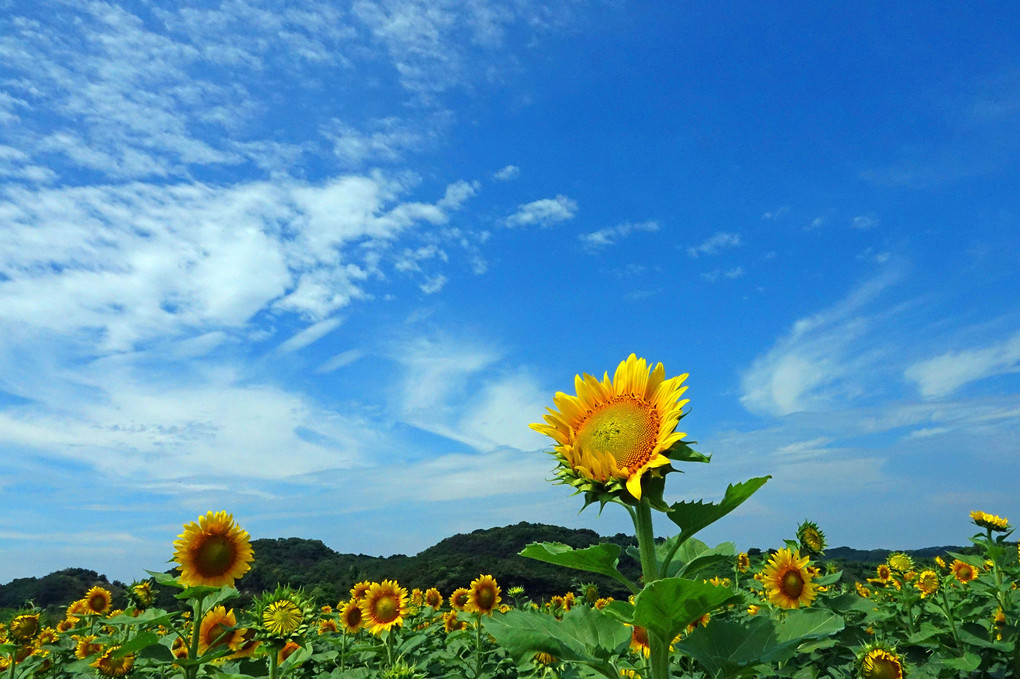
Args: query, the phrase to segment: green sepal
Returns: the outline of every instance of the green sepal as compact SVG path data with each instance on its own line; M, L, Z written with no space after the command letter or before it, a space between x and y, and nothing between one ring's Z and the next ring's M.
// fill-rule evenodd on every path
M743 599L730 588L682 578L666 578L649 583L634 599L633 624L643 627L666 643L670 642L696 620L724 605Z
M558 565L608 576L624 584L632 592L638 592L637 586L624 576L617 568L621 547L613 543L602 543L582 549L575 549L566 544L555 542L531 543L520 552L520 556Z

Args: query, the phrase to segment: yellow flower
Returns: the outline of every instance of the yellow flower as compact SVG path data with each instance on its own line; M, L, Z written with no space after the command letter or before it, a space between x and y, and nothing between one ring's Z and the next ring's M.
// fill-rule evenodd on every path
M96 586L89 589L84 598L86 614L95 614L99 615L105 613L110 609L112 601L112 594L104 588Z
M444 626L445 631L448 633L455 631L464 629L466 627L466 623L460 620L455 609L443 614Z
M234 523L233 516L223 511L215 512L210 511L196 523L185 524L183 532L174 543L175 551L173 559L178 563L177 569L181 571L180 581L187 586L203 585L216 587L233 585L236 580L249 570L254 557L249 542L249 534Z
M798 527L797 536L803 551L810 555L817 555L823 552L826 545L826 540L824 534L818 527L816 523L809 521L805 521Z
M301 607L291 599L284 598L268 604L262 612L261 619L263 627L273 636L284 638L296 633L301 626L304 619L304 615Z
M237 625L236 617L232 609L228 611L221 605L213 608L204 615L199 629L199 647L198 651L200 655L204 654L208 649L221 646L225 646L234 651L238 650L243 642L244 630L233 629Z
M903 669L901 660L895 652L882 648L871 648L859 660L861 679L903 679Z
M318 633L320 635L331 633L338 633L339 629L336 622L332 619L324 619L319 622Z
M956 558L951 565L951 569L954 577L961 583L965 584L975 580L978 576L977 569L969 564Z
M935 556L934 559L935 563L941 568L944 569L948 566L944 560L941 556Z
M277 655L277 664L280 665L296 651L301 648L300 644L293 641L288 641L279 651Z
M588 374L575 377L576 397L557 391L553 400L558 411L548 407L543 423L530 424L531 428L555 440L554 453L559 463L557 475L561 482L584 489L598 483L608 490L619 490L623 485L633 498L641 499L641 479L650 470L666 467L671 461L662 453L684 438L685 433L675 431L687 400L677 401L686 388L681 386L688 374L666 379L662 363L650 370L645 360L632 354L617 367L613 380L606 372L602 381Z
M913 568L913 562L910 556L901 552L897 552L889 555L887 562L892 569L901 572L906 572Z
M98 658L90 666L96 668L101 675L111 677L121 677L127 675L132 669L134 664L135 656L130 653L115 657L115 653L121 647L118 645L109 648Z
M915 587L920 590L923 598L938 591L940 581L938 575L932 570L925 570L920 573L915 583Z
M443 598L439 590L433 587L426 590L424 598L426 604L434 609L438 609L442 606Z
M630 650L636 653L639 653L646 657L650 655L650 645L647 630L643 627L634 625L632 628L632 634L630 644Z
M470 592L470 590L466 588L457 588L450 596L449 602L452 609L457 610L465 610Z
M743 573L748 571L750 567L750 563L749 556L746 552L741 552L737 557L737 567L739 572Z
M77 638L74 654L77 659L84 659L90 656L103 651L103 647L101 643L96 643L97 635L84 635Z
M24 613L14 617L11 621L9 627L9 632L14 641L21 643L27 642L35 638L41 629L39 613Z
M972 511L969 516L975 524L981 527L998 532L1004 532L1009 529L1008 520L998 516L979 511Z
M785 548L776 552L763 570L763 583L770 602L782 608L790 609L810 605L816 595L815 586L811 582L813 575L807 566L810 557L801 557L797 551L792 552Z
M352 599L344 605L340 616L341 622L347 633L353 634L361 629L363 618L359 600Z
M869 597L871 593L869 589L860 582L856 582L855 585L856 591L858 595L865 598Z
M464 609L468 612L483 614L491 614L498 606L501 601L501 590L492 575L482 575L470 583L468 599Z
M759 606L754 604L750 604L747 608L747 613L752 616L758 614L760 610Z
M360 603L363 615L364 623L371 633L377 635L396 626L401 626L403 621L402 617L408 603L408 592L395 581L385 580L381 583L373 583L366 593L364 598Z

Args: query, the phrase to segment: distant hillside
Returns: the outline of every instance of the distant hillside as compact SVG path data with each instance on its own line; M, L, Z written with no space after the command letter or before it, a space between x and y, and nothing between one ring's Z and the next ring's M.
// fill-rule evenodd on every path
M445 597L457 587L464 587L481 574L492 574L505 592L510 586L522 586L532 600L541 600L574 589L577 582L595 582L603 595L622 596L627 595L615 581L592 574L562 568L518 556L519 552L531 542L560 542L579 548L602 542L612 542L624 547L635 544L633 538L622 533L608 538L589 530L523 522L515 525L479 530L449 537L413 556L399 555L384 557L338 553L319 541L299 538L260 539L251 542L256 557L252 569L236 583L243 596L240 604L280 583L303 588L321 604L332 604L347 598L349 590L357 581L393 579L408 588L437 587ZM109 582L105 576L89 570L69 568L38 578L20 578L0 587L0 609L16 609L30 601L41 607L60 607L82 596L91 586L100 585L114 592L114 607L124 607L124 583ZM825 560L843 569L847 580L862 580L873 574L874 566L887 558L891 549L859 550L846 547L826 549ZM970 547L934 547L907 551L913 558L928 560L947 551L966 552ZM641 572L638 563L624 553L620 560L620 570L636 582ZM162 588L157 600L158 605L169 610L178 606L172 592Z

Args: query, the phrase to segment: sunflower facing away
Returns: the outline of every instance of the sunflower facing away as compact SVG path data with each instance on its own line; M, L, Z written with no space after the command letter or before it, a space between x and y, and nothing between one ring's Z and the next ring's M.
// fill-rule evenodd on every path
M816 595L815 588L811 581L814 576L808 567L809 557L801 557L797 551L791 552L784 548L776 552L762 571L762 581L769 600L775 605L785 609L791 609L810 605Z
M371 633L377 635L403 623L403 616L408 604L408 592L395 581L385 580L380 583L373 583L360 603L363 616L364 623Z
M619 490L623 485L634 498L641 499L641 479L647 471L667 466L670 461L663 453L687 434L675 431L687 400L678 400L686 389L682 384L688 374L667 379L661 362L651 370L646 362L632 354L617 367L613 380L606 372L602 381L589 374L575 376L576 397L557 391L553 400L558 411L548 407L543 423L530 424L531 428L552 438L556 443L553 454L558 458L559 468L556 473L561 482L583 490L591 490L593 483L600 484L607 490Z
M826 540L824 534L819 528L816 523L809 521L804 521L798 528L797 533L797 537L801 547L801 550L810 555L818 555L822 553L826 546Z
M173 558L178 564L177 569L181 571L180 581L187 586L205 585L216 587L233 585L234 581L248 571L254 558L249 542L249 534L234 523L233 516L223 511L215 512L210 511L196 523L185 524L183 532L174 543L175 552Z
M972 511L969 516L977 526L985 528L990 531L1001 532L1005 532L1009 529L1008 520L999 516L990 514L980 511Z
M465 610L469 612L483 614L491 614L498 606L501 601L501 590L492 575L483 575L471 582Z

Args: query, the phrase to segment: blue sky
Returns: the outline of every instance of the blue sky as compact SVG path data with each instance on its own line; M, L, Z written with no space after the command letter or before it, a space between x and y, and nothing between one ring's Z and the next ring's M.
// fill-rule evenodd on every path
M774 477L750 502L705 533L706 541L777 547L805 518L818 522L833 545L903 548L966 543L974 508L1020 520L1015 488L1020 421L1020 15L992 4L532 2L528 0L180 1L0 0L0 583L75 565L129 581L164 566L181 526L209 510L228 510L255 537L316 537L338 551L372 554L413 553L458 532L528 521L592 528L604 534L630 530L622 511L584 511L565 488L551 485L547 440L528 428L577 373L610 373L631 352L690 377L684 429L714 461L669 478L668 499L718 499L726 484L769 473Z

